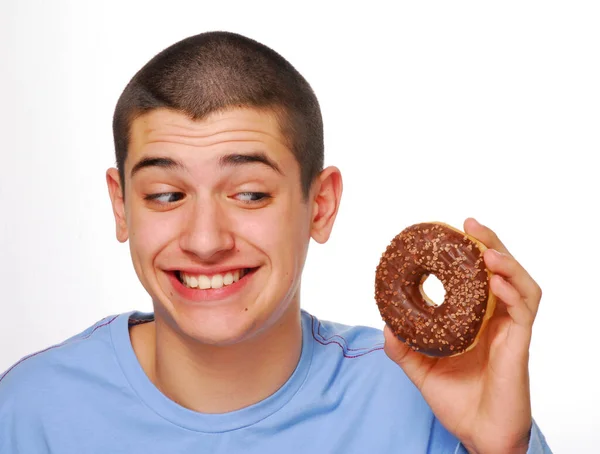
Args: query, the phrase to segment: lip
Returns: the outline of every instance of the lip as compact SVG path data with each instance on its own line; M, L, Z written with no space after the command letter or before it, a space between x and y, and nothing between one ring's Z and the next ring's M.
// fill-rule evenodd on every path
M228 272L233 272L237 270L258 268L255 266L251 266L246 264L237 266L236 265L215 267L204 267L194 266L186 268L171 268L164 270L171 273L175 272L180 271L186 274L196 276L201 275L212 276L216 274L220 274L224 275Z
M242 290L249 282L253 277L258 268L254 268L236 282L217 289L195 289L189 288L182 284L176 276L175 270L166 272L169 280L175 291L185 300L198 303L203 302L221 302L226 299L231 297ZM197 269L181 269L187 274L204 274L209 275L208 270L200 271ZM220 273L214 267L209 271L214 274ZM239 268L222 269L226 272Z

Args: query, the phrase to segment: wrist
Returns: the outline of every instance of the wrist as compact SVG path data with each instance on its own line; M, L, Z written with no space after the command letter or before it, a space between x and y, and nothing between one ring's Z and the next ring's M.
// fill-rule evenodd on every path
M463 444L463 445L469 454L497 454L495 453L502 454L526 454L528 449L528 445L520 447L515 447L511 449L502 449L498 450L496 446L493 451L479 450L475 449Z
M529 430L519 437L511 441L505 439L501 441L497 439L492 441L490 440L464 441L460 442L469 454L526 454L528 450L530 440L532 423L530 425Z

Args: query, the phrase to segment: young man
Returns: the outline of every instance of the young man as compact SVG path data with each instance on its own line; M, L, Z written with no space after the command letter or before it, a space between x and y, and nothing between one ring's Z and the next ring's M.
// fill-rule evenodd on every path
M340 202L343 181L336 167L323 168L323 134L319 104L309 85L287 61L266 46L238 35L221 32L198 35L179 42L157 55L134 76L118 101L113 122L118 169L109 169L106 175L119 242L129 241L134 268L154 303L154 314L129 313L109 317L61 344L25 358L0 376L0 453L268 453L272 452L377 453L535 453L550 452L531 415L528 376L528 350L533 322L541 295L539 287L504 247L492 231L469 218L464 229L489 247L484 260L494 274L490 288L502 301L476 349L456 358L432 359L411 351L387 331L322 322L299 308L301 275L310 238L322 243L328 240Z

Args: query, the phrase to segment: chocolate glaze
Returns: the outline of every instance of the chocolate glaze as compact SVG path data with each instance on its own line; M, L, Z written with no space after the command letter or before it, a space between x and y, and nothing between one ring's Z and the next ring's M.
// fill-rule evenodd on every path
M397 337L414 349L428 355L438 357L456 355L466 350L474 341L481 327L487 307L489 292L489 279L482 253L475 243L464 234L443 225L432 223L421 223L407 228L394 238L382 256L376 271L375 298L383 319ZM435 275L442 283L446 293L443 303L438 306L429 305L422 296L420 287L425 277L431 274Z

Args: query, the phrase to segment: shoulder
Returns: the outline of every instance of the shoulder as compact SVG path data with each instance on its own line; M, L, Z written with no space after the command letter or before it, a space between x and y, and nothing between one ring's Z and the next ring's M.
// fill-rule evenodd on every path
M332 352L334 351L346 358L358 358L363 357L378 351L383 351L384 341L383 332L378 329L370 327L357 325L357 327L330 321L321 320L305 311L303 315L309 319L311 328L311 334L315 342L321 346L325 347L329 347Z
M44 452L48 451L47 435L53 433L54 425L68 425L71 417L66 415L79 403L95 395L90 390L90 383L97 383L100 375L108 369L107 364L111 361L112 341L109 327L120 317L114 315L102 319L78 334L62 342L26 356L0 374L0 452Z
M38 398L40 403L48 396L48 392L54 392L64 379L91 363L102 367L103 357L111 347L110 333L108 327L119 318L119 315L113 315L102 319L78 334L62 342L26 356L0 374L0 413L5 411L10 403L22 405Z
M314 349L310 387L319 398L328 402L333 401L346 420L368 421L378 421L373 431L380 431L383 427L390 430L400 431L407 427L413 428L410 437L422 440L429 438L434 418L432 411L417 388L410 380L401 367L389 358L384 351L384 338L382 330L365 326L351 326L334 322L319 320L315 317L309 315L314 341ZM395 427L389 425L392 420Z
M331 321L320 320L314 316L304 312L304 316L309 318L311 329L311 335L315 344L313 361L324 374L329 371L335 374L341 372L350 379L365 384L370 383L374 386L380 387L394 384L396 389L412 394L416 389L400 367L388 357L384 351L384 336L381 329L359 325L353 326ZM416 396L420 396L417 390Z

